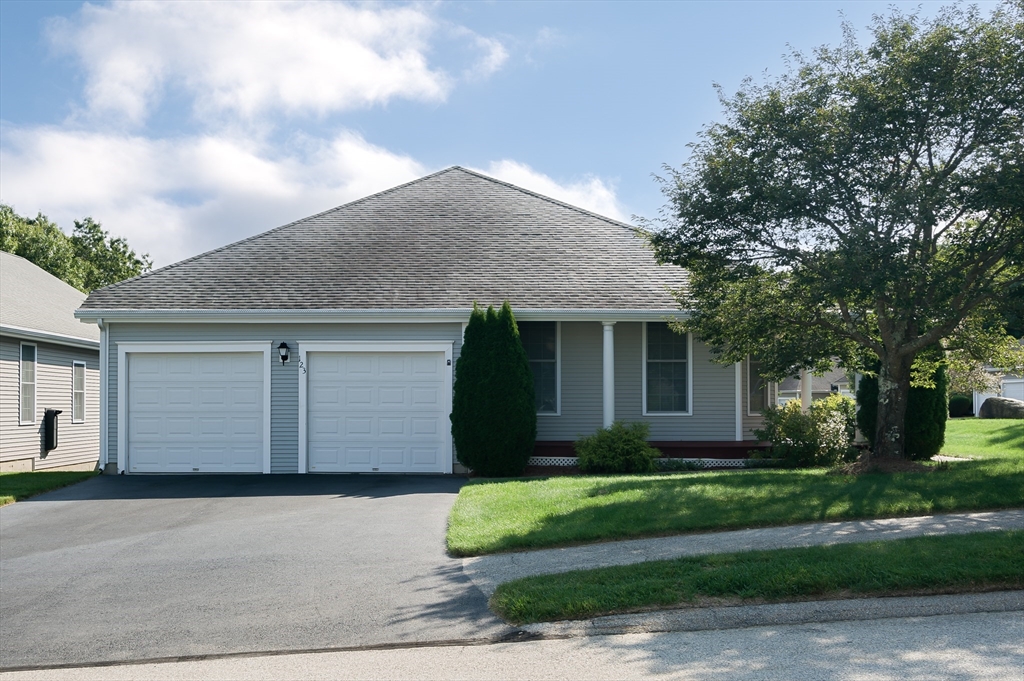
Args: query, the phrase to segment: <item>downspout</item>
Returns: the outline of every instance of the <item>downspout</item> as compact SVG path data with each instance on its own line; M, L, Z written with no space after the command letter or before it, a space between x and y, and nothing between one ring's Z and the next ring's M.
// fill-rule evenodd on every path
M100 332L100 395L99 452L98 465L101 471L107 474L108 450L108 403L109 399L108 388L109 359L108 344L108 329L102 318L97 318L96 322Z

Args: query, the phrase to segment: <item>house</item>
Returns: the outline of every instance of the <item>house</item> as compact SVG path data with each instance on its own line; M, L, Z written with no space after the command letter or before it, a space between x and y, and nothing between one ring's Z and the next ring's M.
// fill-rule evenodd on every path
M751 429L760 425L759 407L769 399L756 380L750 396L747 364L718 365L703 342L670 331L666 320L681 314L670 291L687 285L685 271L660 264L630 226L459 167L454 167L91 293L76 315L101 328L103 464L125 473L263 472L267 473L388 472L456 472L449 417L455 365L472 305L511 301L535 376L538 426L534 465L572 464L572 441L616 420L649 422L651 441L668 455L738 464L754 443Z
M6 252L0 252L0 471L25 471L49 469L95 470L99 456L100 428L99 357L100 333L96 326L75 320L74 313L86 298L84 294L23 258ZM57 447L48 452L44 445L44 420L47 409L57 410Z
M837 394L856 399L856 393L855 381L847 374L846 370L836 366L830 371L821 376L811 376L811 389L812 401L823 399L832 394ZM777 404L781 406L790 401L801 399L801 376L787 377L777 385Z
M1004 397L1024 401L1024 376L1013 374L1005 374L1000 377L999 381L998 392L984 393L975 391L973 395L973 412L975 415L979 414L982 405L989 397ZM992 373L997 373L997 369L987 368Z

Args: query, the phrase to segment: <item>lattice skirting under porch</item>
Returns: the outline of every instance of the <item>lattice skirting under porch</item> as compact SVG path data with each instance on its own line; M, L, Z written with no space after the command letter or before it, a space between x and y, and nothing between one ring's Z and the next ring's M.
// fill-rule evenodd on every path
M660 459L660 461L682 461L695 464L699 467L706 468L735 467L740 468L744 467L746 459L702 458L675 458L671 459ZM531 466L577 466L577 457L531 457L527 464Z

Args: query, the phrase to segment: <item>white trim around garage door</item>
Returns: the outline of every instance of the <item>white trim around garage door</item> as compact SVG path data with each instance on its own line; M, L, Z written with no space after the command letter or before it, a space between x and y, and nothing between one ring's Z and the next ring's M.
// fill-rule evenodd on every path
M127 355L146 353L207 353L262 352L264 356L263 369L263 473L267 474L271 472L271 378L272 344L269 340L255 342L139 342L118 344L117 400L117 463L118 473L124 473L127 465L127 384L128 372Z
M299 442L298 473L305 474L308 468L307 379L308 352L444 352L446 361L445 412L451 414L454 367L452 342L426 341L379 341L375 342L355 341L298 341L300 362L299 367ZM446 431L445 469L444 473L452 473L453 463L453 443L450 427Z

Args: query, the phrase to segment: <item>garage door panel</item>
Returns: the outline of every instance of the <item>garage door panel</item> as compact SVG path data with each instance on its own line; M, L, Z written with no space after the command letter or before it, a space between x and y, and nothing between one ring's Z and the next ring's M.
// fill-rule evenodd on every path
M442 472L447 470L442 453L447 450L447 433L441 426L448 421L443 391L448 381L444 352L308 352L307 407L309 470L319 472L398 472L409 471ZM341 428L324 428L322 424L336 419ZM343 397L341 404L333 399L333 390L338 390Z
M263 352L246 353L132 353L128 359L129 387L127 454L129 471L137 472L263 472L264 433Z

